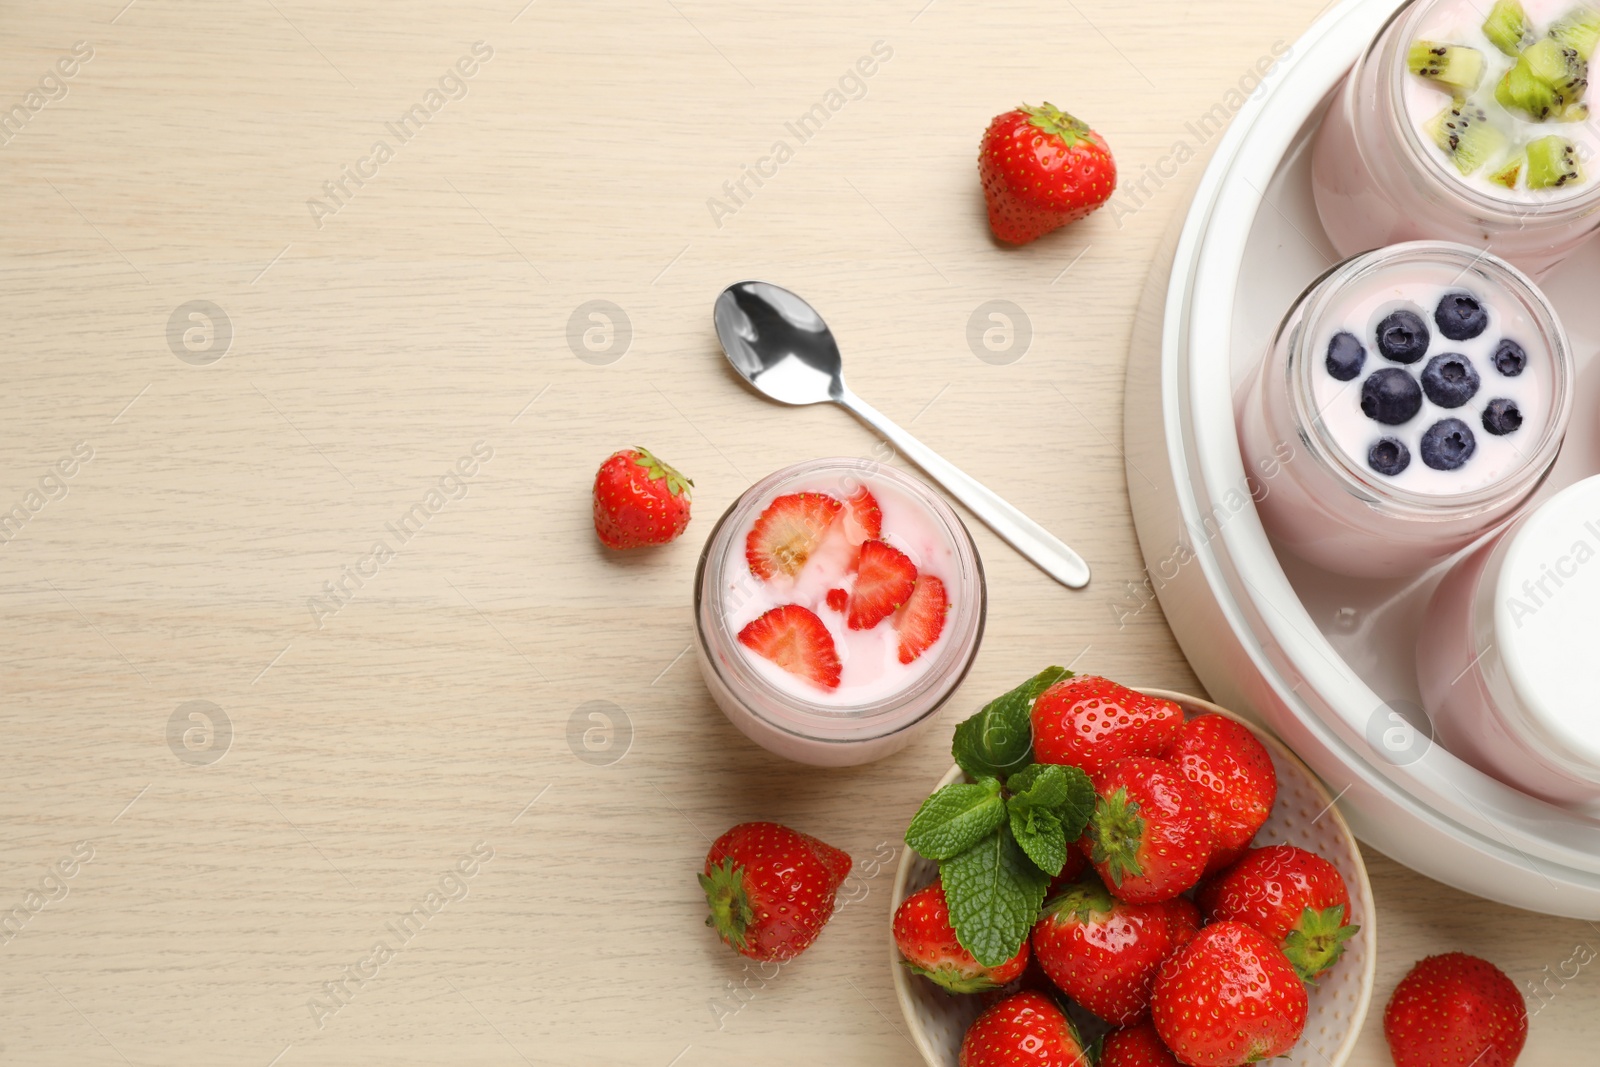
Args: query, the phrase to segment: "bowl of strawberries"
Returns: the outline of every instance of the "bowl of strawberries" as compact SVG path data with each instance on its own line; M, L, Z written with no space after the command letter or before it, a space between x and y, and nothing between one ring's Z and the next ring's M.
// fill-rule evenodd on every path
M1276 1057L1295 1067L1341 1067L1350 1056L1369 1005L1376 961L1373 900L1360 850L1327 790L1285 746L1229 711L1195 698L1159 690L1140 690L1052 667L998 698L954 730L955 765L912 818L894 889L892 954L897 994L915 1045L931 1067L996 1067L1017 1062L1084 1066L1097 1045L1099 1067L1229 1067Z

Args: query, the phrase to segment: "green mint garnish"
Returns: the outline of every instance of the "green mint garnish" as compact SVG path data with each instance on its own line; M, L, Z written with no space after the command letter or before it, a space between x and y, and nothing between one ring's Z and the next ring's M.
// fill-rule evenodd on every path
M1038 695L1058 681L1071 675L1064 668L1050 667L1022 685L991 702L979 712L956 727L952 750L956 762L973 778L1002 777L1031 763L1031 707Z
M920 855L932 860L947 860L967 850L996 830L1006 820L1006 806L1001 797L1001 783L991 776L972 784L958 783L945 786L927 798L913 818L905 836L906 843Z
M1017 843L1008 827L1002 827L976 845L941 865L941 878L950 909L950 918L960 943L985 967L999 966L1015 956L1037 918L1049 880Z

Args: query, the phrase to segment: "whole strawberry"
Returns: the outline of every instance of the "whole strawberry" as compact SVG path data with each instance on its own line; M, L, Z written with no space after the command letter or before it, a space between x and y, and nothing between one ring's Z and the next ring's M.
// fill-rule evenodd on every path
M960 945L950 921L948 905L941 882L934 882L906 898L895 912L893 923L894 939L910 970L926 977L948 991L962 994L984 992L998 988L1020 977L1028 965L1029 949L1025 940L1016 956L998 967L986 968Z
M1152 1023L1146 1021L1134 1027L1118 1030L1106 1035L1103 1042L1101 1054L1097 1067L1180 1067L1179 1062L1161 1040Z
M1305 1026L1309 1001L1303 982L1279 949L1261 933L1240 923L1224 922L1208 926L1158 972L1152 996L1151 1019L1159 1037L1180 1062L1195 1067L1232 1067L1285 1054L1297 1042Z
M1068 678L1053 685L1037 698L1030 712L1036 761L1075 766L1092 775L1118 760L1134 756L1161 756L1177 741L1184 726L1183 713L1176 704L1148 696L1099 676L1085 675Z
M1210 813L1216 850L1206 872L1213 873L1225 867L1246 848L1269 816L1277 794L1277 777L1268 751L1247 727L1222 715L1204 714L1184 723L1174 745L1164 756L1186 777Z
M1174 898L1166 903L1172 925L1174 944L1174 950L1183 948L1198 935L1203 923L1201 911L1195 903L1186 897L1180 896Z
M960 1046L959 1067L1088 1067L1089 1061L1075 1027L1050 998L1038 992L1024 991L1007 997L990 1006L969 1027Z
M1161 759L1131 756L1092 776L1097 796L1095 811L1077 845L1116 897L1141 904L1168 901L1198 883L1211 854L1212 838L1208 811L1176 769Z
M1460 952L1425 958L1399 983L1384 1013L1384 1031L1395 1067L1512 1067L1523 1048L1529 1031L1525 1000L1508 977L1489 962Z
M1360 929L1349 924L1350 898L1342 876L1332 863L1313 853L1286 844L1249 850L1236 864L1203 886L1197 898L1208 921L1236 921L1250 925L1278 944L1303 978L1314 979L1327 971L1343 955L1344 943Z
M992 231L999 240L1022 245L1091 213L1111 197L1117 183L1116 167L1105 141L1081 121L1047 103L1040 107L1023 106L995 117L985 132L980 149L979 167Z
M593 487L593 515L596 532L605 547L619 550L671 542L683 533L690 519L692 482L641 447L617 452L608 458L598 470Z
M752 822L733 826L712 844L699 880L710 908L707 925L714 927L722 940L743 955L756 960L786 960L795 957L813 942L833 912L837 889L850 872L852 861L847 854L810 836L771 822Z
M1047 902L1031 936L1034 955L1052 982L1078 1004L1108 1022L1123 1026L1137 1021L1147 1013L1154 974L1176 945L1173 918L1167 904L1137 904L1116 900L1092 873Z

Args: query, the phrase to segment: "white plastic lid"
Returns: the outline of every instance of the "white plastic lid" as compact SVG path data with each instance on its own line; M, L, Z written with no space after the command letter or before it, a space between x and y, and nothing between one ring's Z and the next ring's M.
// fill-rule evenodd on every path
M1547 500L1521 524L1508 543L1495 591L1494 627L1499 654L1512 688L1530 721L1571 760L1600 768L1600 480L1600 475L1578 482Z

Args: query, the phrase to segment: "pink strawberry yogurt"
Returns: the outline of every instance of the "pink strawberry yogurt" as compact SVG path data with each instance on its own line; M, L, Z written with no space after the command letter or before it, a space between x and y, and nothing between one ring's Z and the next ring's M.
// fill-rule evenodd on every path
M815 460L781 470L753 486L730 507L708 539L696 581L697 636L702 672L715 700L736 728L771 751L798 761L822 765L851 765L875 760L900 748L932 721L935 712L963 678L980 644L986 601L981 562L967 529L952 509L925 484L898 471L866 460ZM908 559L919 580L936 579L949 603L936 637L908 662L902 662L903 629L910 630L909 603L869 628L850 628L847 604L863 591L856 565L866 533L845 503L865 487L882 516L878 539ZM840 503L839 517L823 531L793 575L780 570L763 578L753 571L749 557L752 534L776 500L797 494L822 494ZM824 686L747 647L739 636L769 613L791 604L818 618L839 664L837 687Z

